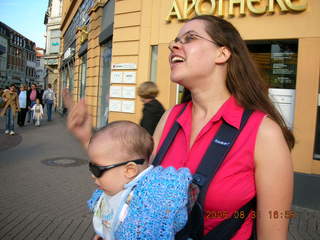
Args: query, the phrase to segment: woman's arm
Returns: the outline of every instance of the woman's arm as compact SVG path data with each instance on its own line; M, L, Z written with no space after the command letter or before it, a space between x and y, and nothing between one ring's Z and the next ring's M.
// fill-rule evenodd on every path
M152 153L150 158L150 162L151 164L153 160L156 155L156 153L160 139L162 135L162 132L163 130L168 117L172 109L172 108L168 110L162 115L162 116L159 122L158 123L153 135L154 142L154 146L153 153Z
M257 194L257 235L259 240L284 240L288 238L288 222L290 217L292 217L291 207L293 191L293 167L290 152L280 128L274 121L267 117L263 121L258 132L255 150L255 175Z

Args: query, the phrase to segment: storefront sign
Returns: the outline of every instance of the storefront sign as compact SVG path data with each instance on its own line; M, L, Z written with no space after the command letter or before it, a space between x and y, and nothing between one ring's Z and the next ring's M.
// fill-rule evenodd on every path
M249 12L254 14L261 15L267 13L274 13L276 4L278 6L281 12L287 12L291 11L296 12L300 12L306 10L307 6L307 0L242 0L172 0L172 4L170 8L170 11L166 19L166 21L170 22L172 18L176 18L179 20L186 20L190 18L191 13L195 12L196 15L205 15L203 14L215 15L221 17L225 17L224 10L227 11L227 16L234 17L234 9L239 8L240 13L241 17L246 15L245 10L247 8Z
M47 65L57 65L58 64L58 60L56 59L45 59L45 60L44 64Z
M112 64L112 69L115 70L124 70L133 69L137 69L137 67L135 63L120 63L118 64Z

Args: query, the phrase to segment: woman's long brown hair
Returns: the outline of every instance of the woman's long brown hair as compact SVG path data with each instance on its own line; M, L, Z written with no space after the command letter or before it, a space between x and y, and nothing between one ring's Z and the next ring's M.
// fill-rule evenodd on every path
M218 17L207 15L193 17L190 21L195 20L202 20L206 22L206 31L218 46L225 46L230 50L231 55L228 61L227 77L226 82L227 88L232 95L237 99L238 103L246 109L257 110L261 111L265 113L280 126L288 146L290 150L294 147L295 141L293 134L288 128L284 120L269 98L268 91L268 86L261 76L256 65L251 56L245 43L236 29L232 24ZM189 90L185 89L182 99L183 102L191 100L191 95Z

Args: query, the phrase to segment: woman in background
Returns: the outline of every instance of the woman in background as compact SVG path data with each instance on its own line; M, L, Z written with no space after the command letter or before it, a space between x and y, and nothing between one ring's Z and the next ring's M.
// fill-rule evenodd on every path
M159 92L157 86L154 82L148 81L143 83L138 87L137 91L140 98L144 105L143 108L142 113L142 117L140 121L140 125L148 131L150 135L153 135L155 129L161 117L165 111L164 107L162 105L156 98Z

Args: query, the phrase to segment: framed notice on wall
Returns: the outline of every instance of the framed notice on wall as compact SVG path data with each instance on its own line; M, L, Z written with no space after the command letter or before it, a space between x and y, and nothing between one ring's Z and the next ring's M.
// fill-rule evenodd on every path
M127 83L131 84L136 83L136 72L123 72L123 83Z
M110 99L109 104L109 111L120 112L121 112L121 104L122 106L121 100L116 100Z
M123 73L124 72L117 72L113 71L112 73L111 71L111 81L109 82L114 83L122 83Z
M129 113L134 113L135 111L135 102L133 101L122 101L122 112Z
M122 88L122 97L125 98L135 98L135 94L136 88L134 87L129 86L125 86L123 87Z
M110 97L112 97L121 98L122 96L122 87L120 86L111 86L110 89Z

